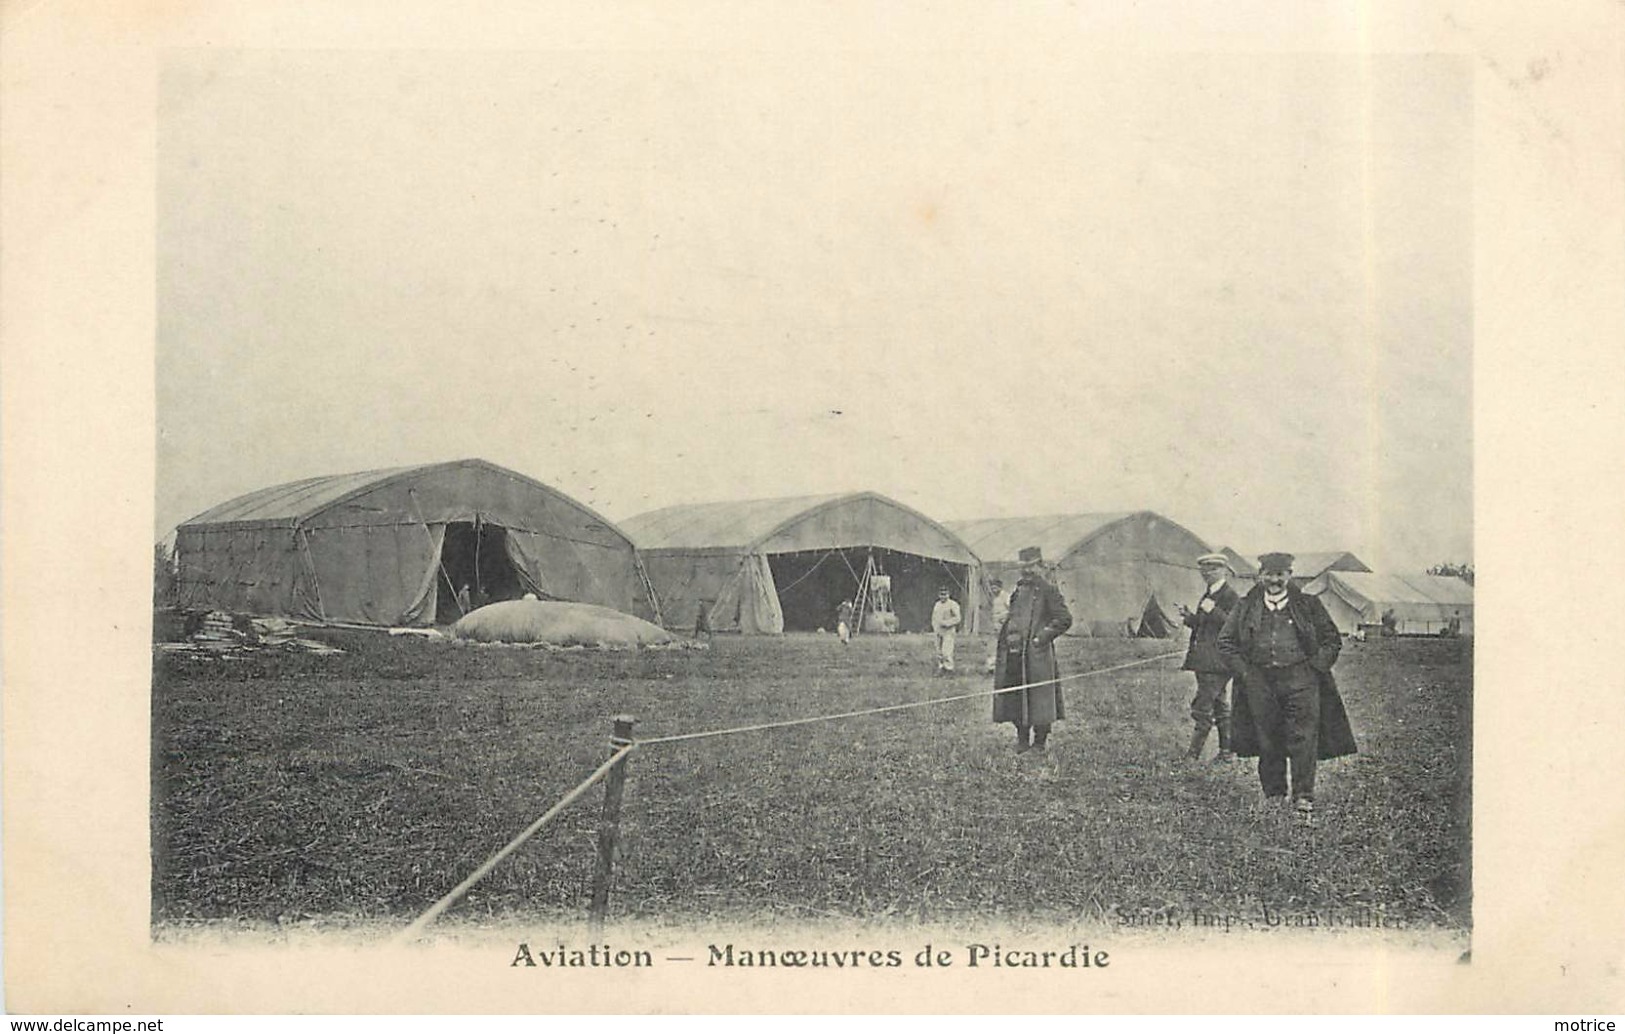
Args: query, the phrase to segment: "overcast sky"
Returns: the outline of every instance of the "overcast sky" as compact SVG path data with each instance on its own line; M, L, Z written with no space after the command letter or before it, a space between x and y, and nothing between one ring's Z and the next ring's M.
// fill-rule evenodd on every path
M1450 57L1067 55L722 52L372 53L171 52L161 73L158 154L158 533L231 496L298 477L478 456L555 485L615 520L672 503L873 489L942 519L1150 508L1242 551L1351 549L1381 570L1472 558L1472 92L1468 65Z

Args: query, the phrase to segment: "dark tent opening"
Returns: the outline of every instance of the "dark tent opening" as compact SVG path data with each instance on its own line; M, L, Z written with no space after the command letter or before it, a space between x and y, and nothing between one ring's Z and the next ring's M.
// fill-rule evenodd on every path
M1175 624L1162 609L1154 593L1148 600L1141 617L1137 634L1141 638L1169 638L1174 634Z
M870 557L874 558L876 574L891 576L890 605L897 617L899 631L930 631L930 616L940 587L947 586L963 610L967 607L969 566L877 547L849 547L838 549L768 554L767 558L784 618L785 632L832 630L839 602L855 598Z
M470 609L494 602L520 598L524 592L519 574L509 555L506 528L487 522L455 522L446 525L441 554L441 573L437 580L436 621L440 625L455 622L464 612L457 599L458 591L467 585Z

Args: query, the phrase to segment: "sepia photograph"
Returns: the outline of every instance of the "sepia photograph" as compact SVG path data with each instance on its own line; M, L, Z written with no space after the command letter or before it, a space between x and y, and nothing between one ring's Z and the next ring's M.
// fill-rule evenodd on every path
M1477 562L1513 544L1481 523L1509 426L1483 420L1484 389L1506 398L1486 275L1487 149L1508 132L1486 89L1523 97L1583 61L1545 52L1513 65L1475 52L1449 12L1434 25L1457 46L1377 45L1370 19L1309 16L1236 46L1212 20L1182 32L1046 7L1004 21L966 9L902 46L903 15L832 22L810 6L776 5L782 18L692 26L647 7L625 25L576 6L507 40L487 25L446 46L418 21L362 43L340 27L300 36L254 20L123 27L144 39L145 225L144 403L102 427L131 552L119 618L117 821L88 856L114 855L133 1009L224 1012L1145 1012L1538 1011L1561 998L1489 994L1483 944L1505 945L1508 829L1502 789L1519 760L1505 695L1478 691ZM29 985L46 1008L116 1009L91 981ZM1604 948L1586 978L1601 1011L1619 1011L1620 976ZM1555 115L1515 106L1518 134L1563 138ZM1619 806L1557 792L1573 813L1617 823ZM1240 966L1250 973L1223 997L1181 991ZM239 975L268 963L311 970L311 982Z
M179 53L165 55L159 81L153 862L155 934L349 927L380 934L429 907L602 761L616 715L631 715L617 829L590 798L468 890L440 924L559 922L590 917L678 923L1004 922L1138 928L1405 928L1465 949L1471 924L1472 464L1471 94L1459 57L1133 57L1006 67L971 61L764 62L756 57Z

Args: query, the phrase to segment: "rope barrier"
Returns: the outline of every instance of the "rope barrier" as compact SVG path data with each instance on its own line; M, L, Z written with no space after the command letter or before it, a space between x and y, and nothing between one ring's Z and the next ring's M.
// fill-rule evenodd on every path
M416 939L425 929L503 861L639 747L656 744L680 742L892 712L992 696L1121 670L1181 655L1179 650L1111 666L1021 685L901 704L738 727L634 740L616 752L546 812L416 919L396 937L397 942L406 943Z
M901 704L882 706L854 711L700 732L635 740L638 745L650 745L694 740L741 733L767 730L911 709L1020 691L1039 686L1121 670L1154 661L1183 655L1179 650L1104 668L1021 685Z
M551 808L416 919L396 937L399 942L404 943L415 939L430 924L460 899L499 864L609 772L614 766L624 761L639 745L635 741L617 751Z

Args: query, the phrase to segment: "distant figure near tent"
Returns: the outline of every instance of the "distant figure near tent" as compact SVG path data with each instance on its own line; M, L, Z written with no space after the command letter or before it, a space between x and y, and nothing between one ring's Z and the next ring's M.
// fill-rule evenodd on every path
M697 603L694 630L694 637L698 638L702 636L709 638L712 633L709 618L709 610L712 601L702 599Z
M852 623L854 612L854 606L852 601L843 599L837 608L836 625L838 638L845 645L850 645Z
M948 587L944 586L938 592L938 598L932 612L931 619L934 636L938 675L952 675L954 671L954 656L956 633L962 618L960 607L952 598Z
M999 641L997 633L1008 617L1010 604L1010 595L1004 591L1003 581L995 576L988 583L992 621L991 628L995 634L991 637L984 669L986 673L993 673L996 669L997 654Z

